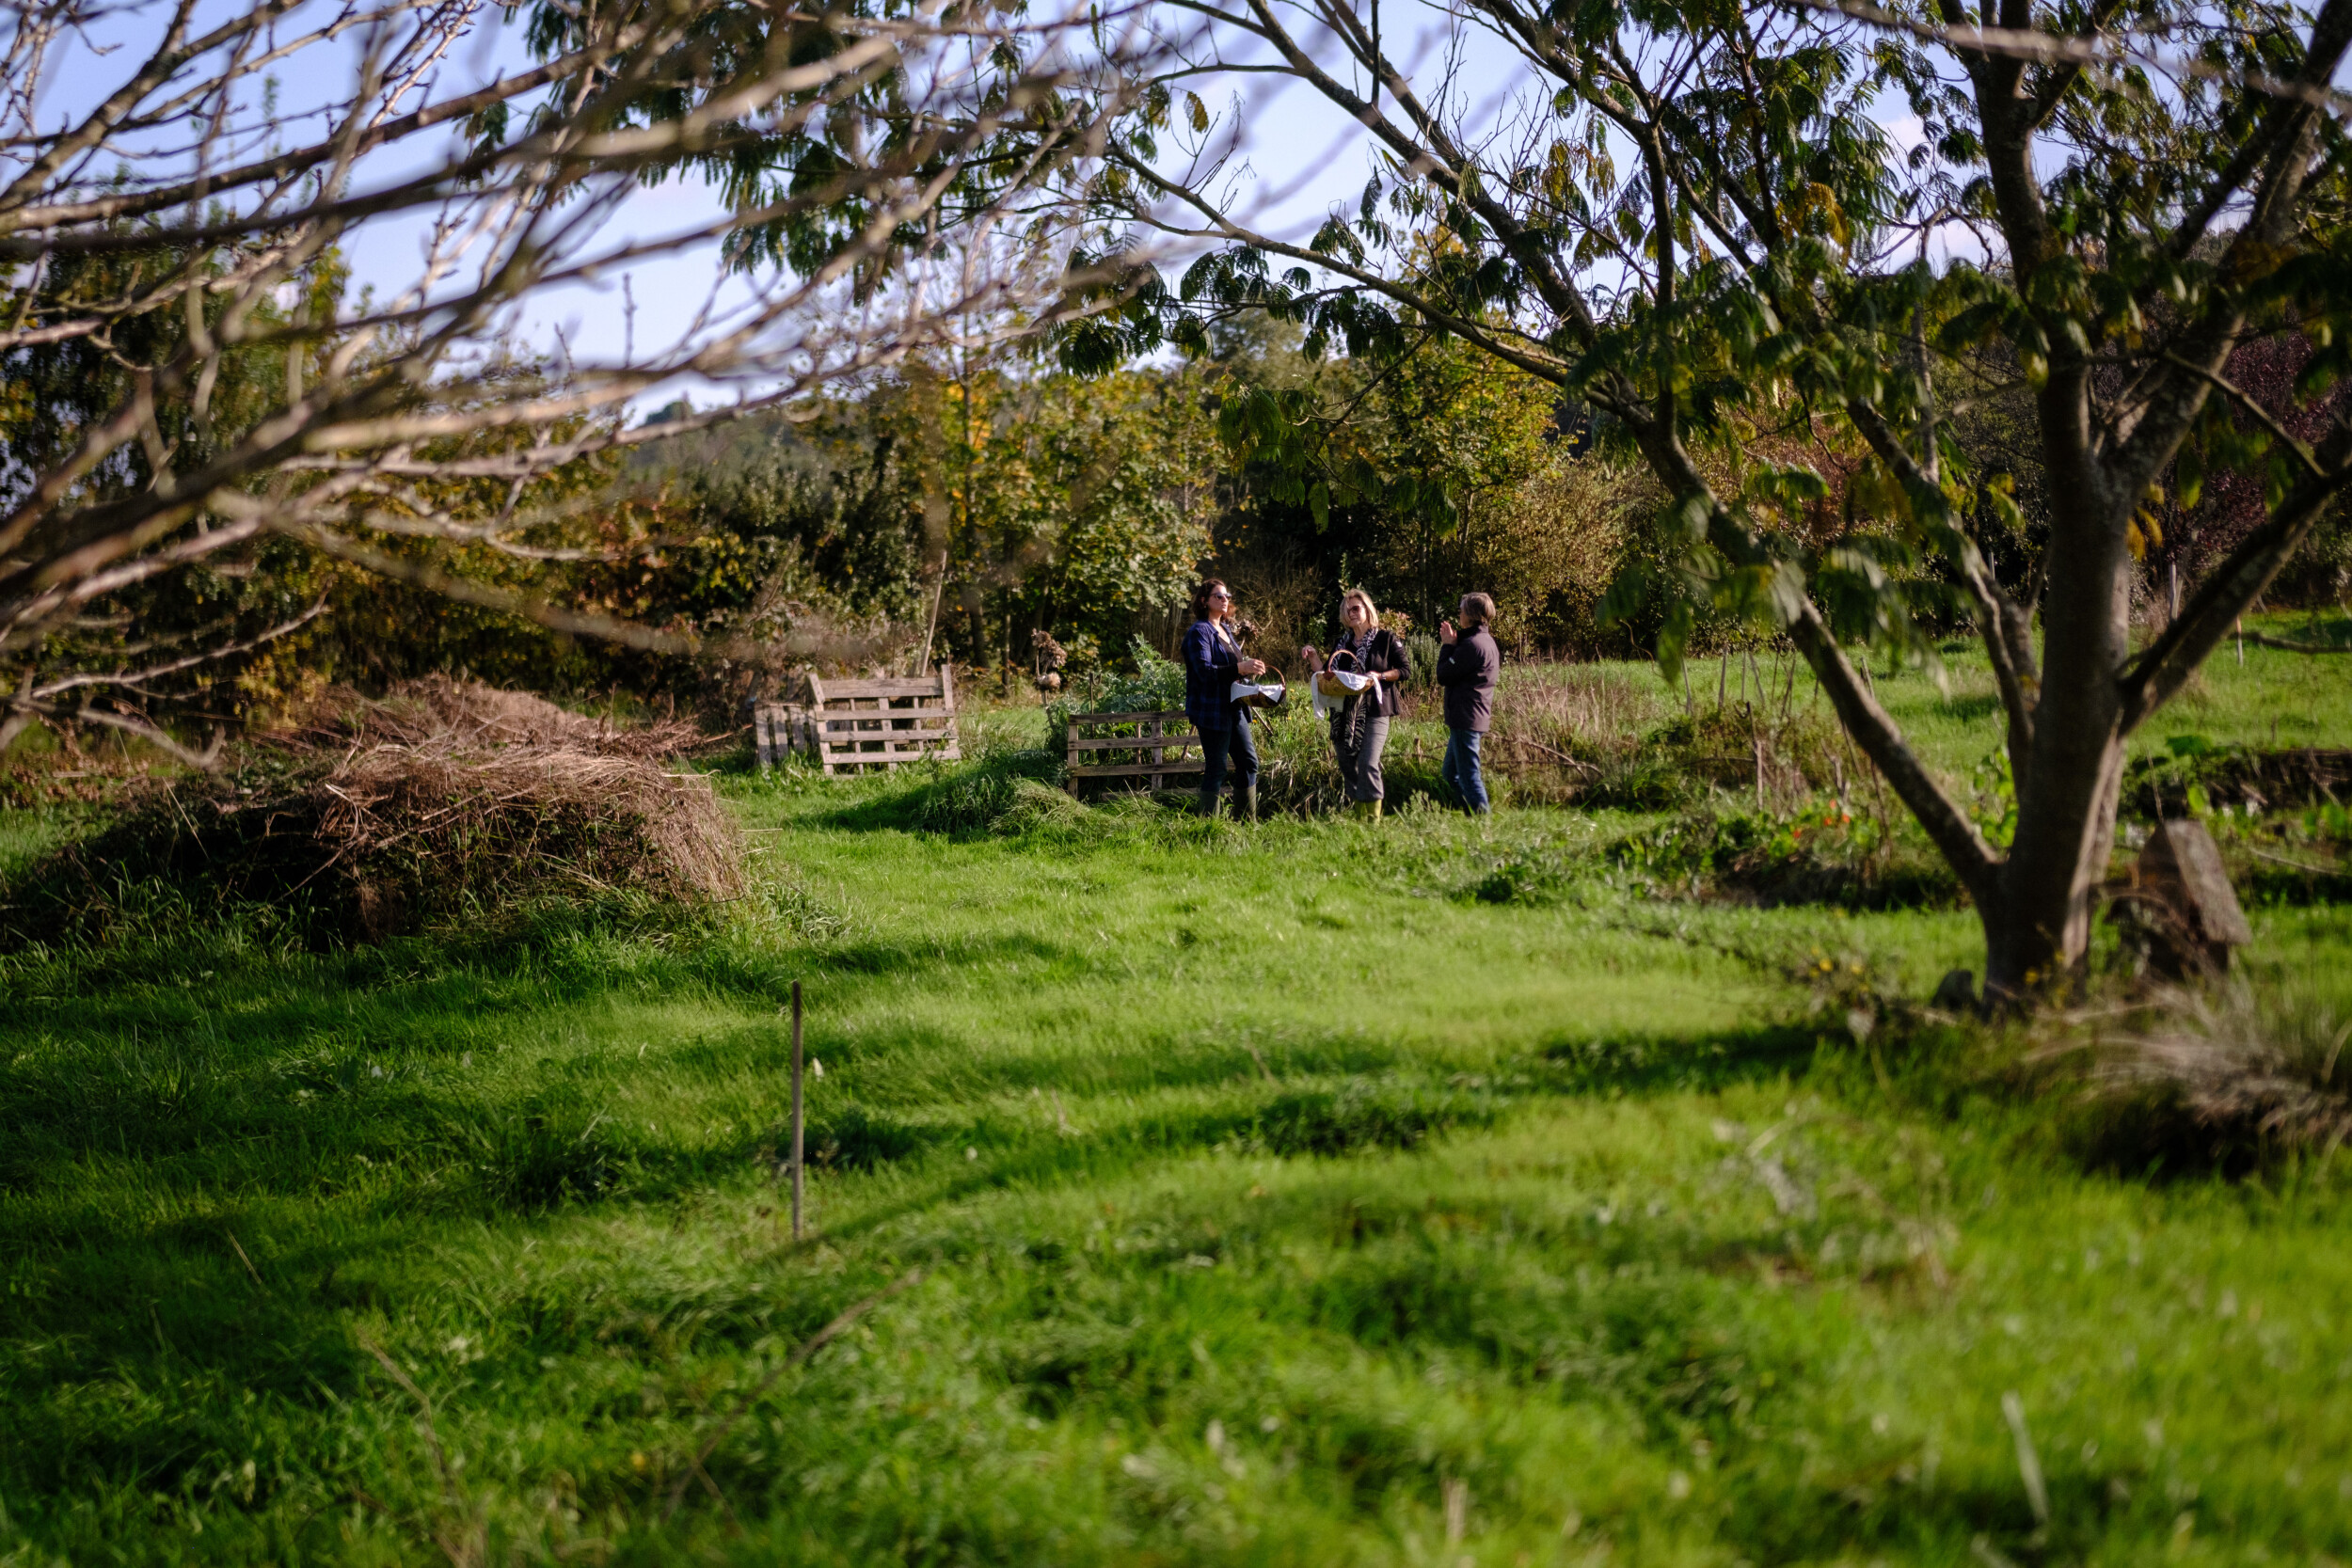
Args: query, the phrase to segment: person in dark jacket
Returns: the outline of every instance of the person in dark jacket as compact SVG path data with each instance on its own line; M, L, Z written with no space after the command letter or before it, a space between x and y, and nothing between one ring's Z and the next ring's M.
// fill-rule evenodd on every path
M1398 689L1409 672L1409 657L1404 641L1379 626L1377 610L1366 590L1352 588L1343 593L1341 610L1343 631L1327 658L1311 644L1299 650L1309 672L1336 669L1372 677L1375 684L1367 691L1349 697L1330 716L1330 736L1351 807L1357 814L1378 818L1385 808L1382 756L1391 720L1399 713Z
M1233 704L1230 690L1236 680L1263 674L1264 663L1245 654L1232 630L1233 597L1224 581L1210 578L1195 590L1192 604L1193 622L1184 638L1183 650L1186 673L1185 714L1200 736L1204 765L1200 793L1201 815L1212 816L1230 765L1234 776L1234 816L1246 820L1255 820L1258 763L1247 708Z
M1490 596L1480 592L1463 595L1457 610L1465 626L1458 633L1451 621L1440 622L1436 678L1443 689L1444 719L1450 735L1442 776L1470 813L1485 816L1491 807L1481 771L1480 746L1491 723L1491 694L1500 670L1500 651L1488 628L1496 610Z

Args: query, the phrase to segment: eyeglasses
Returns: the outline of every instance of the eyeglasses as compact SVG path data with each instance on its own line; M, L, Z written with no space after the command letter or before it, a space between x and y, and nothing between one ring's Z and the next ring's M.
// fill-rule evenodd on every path
M1228 593L1221 591L1216 591L1210 595L1211 601L1231 601L1232 595Z

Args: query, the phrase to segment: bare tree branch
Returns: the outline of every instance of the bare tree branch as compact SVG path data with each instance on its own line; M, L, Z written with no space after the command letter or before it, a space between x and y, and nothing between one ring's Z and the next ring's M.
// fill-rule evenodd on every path
M1037 194L1084 183L1145 76L1133 4L1020 16L967 1L875 16L848 3L752 8L723 35L689 0L626 0L572 14L562 41L525 70L499 43L519 18L472 0L379 0L299 18L288 0L241 0L224 16L182 0L130 0L158 40L69 124L46 132L31 115L44 71L100 81L113 69L76 35L72 0L28 0L0 50L23 72L0 90L0 365L76 355L75 408L0 448L0 650L9 718L131 724L57 699L104 689L159 694L172 675L253 649L298 625L218 634L183 657L135 667L123 648L154 641L119 597L196 566L230 567L274 537L384 577L575 633L685 654L719 645L565 604L553 592L481 584L459 565L467 547L540 563L611 558L609 549L535 536L553 518L531 499L564 475L761 410L788 420L831 388L955 348L973 335L1045 331L1100 309L1101 273L1069 262L1083 228L1044 205L944 298L922 283L927 233L946 222L990 226ZM603 289L645 266L709 279L691 319L608 353L525 340L536 306L558 289ZM723 168L732 182L720 212L649 228L618 221L647 182L695 180ZM389 243L418 246L413 271L370 297L341 288L340 255ZM700 412L658 425L632 420L629 404L667 389L697 392ZM257 92L263 72L298 87Z

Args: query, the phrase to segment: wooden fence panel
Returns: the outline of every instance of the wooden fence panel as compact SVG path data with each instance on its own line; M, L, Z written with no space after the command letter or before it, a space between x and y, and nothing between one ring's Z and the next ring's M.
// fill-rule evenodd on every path
M1074 796L1085 780L1148 779L1152 791L1164 789L1168 776L1200 775L1205 767L1199 736L1182 710L1110 712L1073 715L1070 721L1066 785ZM1102 733L1120 729L1133 730L1127 734Z

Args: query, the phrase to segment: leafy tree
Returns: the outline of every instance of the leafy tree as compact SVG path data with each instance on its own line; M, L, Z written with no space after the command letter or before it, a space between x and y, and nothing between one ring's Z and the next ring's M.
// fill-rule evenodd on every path
M789 422L752 425L724 446L689 448L695 461L652 472L696 547L671 551L654 580L668 583L674 613L734 620L788 601L845 618L887 617L904 628L927 626L935 594L944 606L934 650L993 663L1009 624L1123 648L1139 625L1181 606L1208 546L1216 444L1198 373L1141 369L1091 379L1060 372L1023 376L1015 365L929 360L865 391L800 409Z
M1307 562L1330 606L1342 586L1367 586L1381 601L1431 624L1466 589L1485 588L1511 601L1505 630L1549 643L1591 643L1594 600L1620 555L1629 486L1623 467L1585 455L1556 388L1450 336L1422 331L1405 354L1311 363L1295 355L1295 332L1287 342L1219 343L1207 361L1219 404L1219 431L1239 470L1229 489L1230 540L1244 554Z
M1196 373L1132 371L1097 380L1061 374L1042 379L1019 404L1013 431L1031 476L1015 527L1040 558L1025 578L1019 595L1034 625L1091 637L1104 647L1127 644L1138 622L1184 607L1202 559L1209 554L1216 449Z
M1417 19L1512 60L1518 92L1417 84L1356 9L1327 1L1184 0L1194 71L1237 62L1288 73L1369 131L1378 160L1359 203L1300 245L1255 230L1231 200L1211 116L1187 115L1199 158L1182 166L1141 138L1114 149L1101 207L1209 247L1174 285L1133 276L1117 328L1128 349L1168 333L1197 343L1217 312L1260 308L1300 321L1311 344L1391 357L1423 326L1442 329L1590 405L1671 497L1672 564L1619 584L1615 609L1647 596L1668 606L1658 651L1671 672L1701 605L1752 614L1788 635L1845 724L1961 877L1984 925L1988 995L2023 1000L2080 968L2110 855L2124 743L2216 647L2352 479L2352 427L2335 413L2308 439L2229 380L2231 357L2251 343L2302 338L2311 347L2293 397L2304 408L2343 371L2352 279L2347 151L2334 81L2352 34L2352 4L2076 0L1905 0L1886 9L1816 0L1558 4L1475 0ZM1997 674L2018 800L2014 841L1997 849L1907 745L1851 657L1864 642L1922 650L1921 618L1972 618ZM2136 649L2128 610L2161 485L2186 490L2225 467L2255 476L2262 516L2194 586L2178 620ZM1955 422L2015 386L2033 470L1984 472ZM1859 455L1841 497L1817 466L1759 456L1790 443ZM1099 355L1113 325L1096 323L1071 352ZM1391 15L1390 39L1424 30Z

